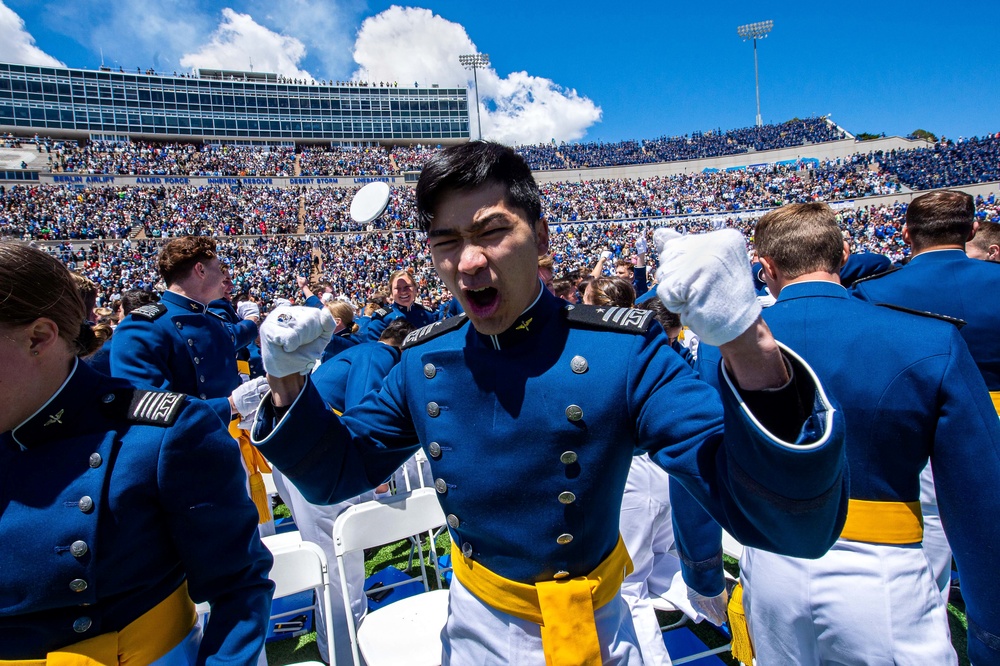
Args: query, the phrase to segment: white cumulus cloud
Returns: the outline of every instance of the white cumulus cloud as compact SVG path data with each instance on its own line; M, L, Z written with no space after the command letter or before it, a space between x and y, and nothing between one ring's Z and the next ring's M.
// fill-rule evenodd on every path
M20 16L0 1L0 61L16 63L51 66L60 66L64 63L49 55L36 46L34 37L25 30L25 23Z
M459 55L477 53L477 48L461 25L447 20L426 9L393 6L379 14L364 21L359 30L354 49L354 58L359 67L354 75L356 79L372 81L397 81L402 85L437 83L443 85L472 84L472 72L465 70L458 61ZM600 120L602 111L593 101L548 79L517 71L503 78L490 67L477 73L480 99L480 110L484 137L510 144L528 144L551 141L571 141L581 138L589 127ZM472 109L471 122L476 127L476 110ZM474 92L470 99L474 106Z
M223 8L222 20L207 42L196 51L184 54L180 60L180 65L193 69L203 68L248 71L252 59L254 71L271 72L293 78L313 79L312 74L299 68L299 64L306 54L304 43L294 37L279 34L256 22L250 15L238 13L230 8Z

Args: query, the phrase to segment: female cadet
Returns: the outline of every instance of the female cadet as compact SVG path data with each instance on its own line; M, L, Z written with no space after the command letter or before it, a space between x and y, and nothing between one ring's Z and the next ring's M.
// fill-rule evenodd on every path
M203 404L177 393L139 390L129 382L101 375L77 360L94 350L98 341L85 321L86 310L68 271L56 259L26 245L0 242L0 581L0 664L42 664L127 663L168 665L213 663L254 664L262 647L273 586L266 577L272 560L256 534L257 514L246 493L238 451L215 414ZM191 599L212 603L211 619L202 636Z

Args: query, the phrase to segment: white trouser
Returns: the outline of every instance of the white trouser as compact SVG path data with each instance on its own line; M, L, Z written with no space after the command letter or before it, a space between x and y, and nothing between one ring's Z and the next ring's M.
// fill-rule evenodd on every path
M838 540L827 554L817 560L798 559L746 547L740 564L744 590L744 606L758 666L770 666L835 664L839 666L954 665L958 660L950 641L946 609L929 570L923 551L919 546L890 546Z
M695 621L702 619L687 600L687 590L680 573L680 562L675 553L673 530L669 498L669 477L663 469L644 454L633 458L623 496L620 519L620 531L634 566L633 572L623 582L621 594L631 610L632 618L645 665L664 666L672 664L650 598L650 594L663 597Z
M341 503L326 506L310 504L294 486L275 467L273 477L277 490L290 510L303 540L317 544L323 549L327 556L331 590L332 606L331 623L335 636L331 663L337 666L352 666L354 662L349 639L348 620L344 608L340 576L334 553L332 534L333 525L337 517L350 506L373 499L372 492ZM367 609L367 598L364 592L365 573L363 551L347 554L345 561L345 570L348 578L347 585L355 621L360 621ZM314 623L317 633L317 647L325 659L328 644L322 612Z
M933 575L946 606L949 600L951 580L952 551L945 535L938 510L931 463L929 462L920 475L921 492L920 497L921 507L923 518L923 550Z
M544 662L539 625L507 614L489 607L464 588L456 576L451 582L447 623L442 634L442 666L505 666L510 665L541 666ZM628 608L619 594L595 612L595 621L602 654L602 663L606 666L639 666L643 664Z

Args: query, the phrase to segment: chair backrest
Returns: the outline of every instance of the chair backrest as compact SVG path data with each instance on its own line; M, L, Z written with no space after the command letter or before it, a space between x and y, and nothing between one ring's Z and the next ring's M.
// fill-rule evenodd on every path
M349 508L338 517L333 527L334 551L336 556L397 541L419 533L429 531L444 524L446 520L438 500L436 490L432 488L420 488L409 493L378 501L366 502Z
M266 537L262 540L265 546L271 551L274 561L269 577L275 584L274 600L312 589L315 593L316 604L322 604L328 640L328 653L325 660L329 663L333 653L334 637L331 618L332 600L328 565L325 553L321 547L311 542L290 539L285 535L276 535L277 537ZM286 611L272 616L274 618L298 613L311 607ZM313 618L318 622L321 614L316 613Z

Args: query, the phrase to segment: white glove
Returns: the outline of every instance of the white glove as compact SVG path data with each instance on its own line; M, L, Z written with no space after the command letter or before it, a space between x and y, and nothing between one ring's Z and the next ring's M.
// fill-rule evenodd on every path
M644 236L639 236L635 244L636 252L639 255L645 255L648 251L648 247L647 242Z
M714 625L720 626L728 620L728 593L724 588L721 594L713 597L706 597L701 595L688 587L687 595L692 607Z
M611 259L614 253L609 250L606 250L601 253L601 258L605 260L605 261Z
M246 429L244 422L252 423L252 418L264 396L269 390L269 386L265 377L259 377L245 382L235 389L231 396L232 401L241 418L240 427Z
M657 294L668 310L680 315L682 321L706 343L717 346L730 342L748 329L761 314L761 306L757 301L745 256L745 243L741 232L727 229L703 234L683 236L670 229L657 229L654 233L654 240L660 249Z
M260 328L262 358L265 371L272 376L281 377L297 374L308 374L320 357L336 326L333 316L326 308L316 308L305 306L280 306L269 314Z
M247 319L253 317L260 318L260 308L256 303L249 301L241 301L237 306L237 315L242 319Z

